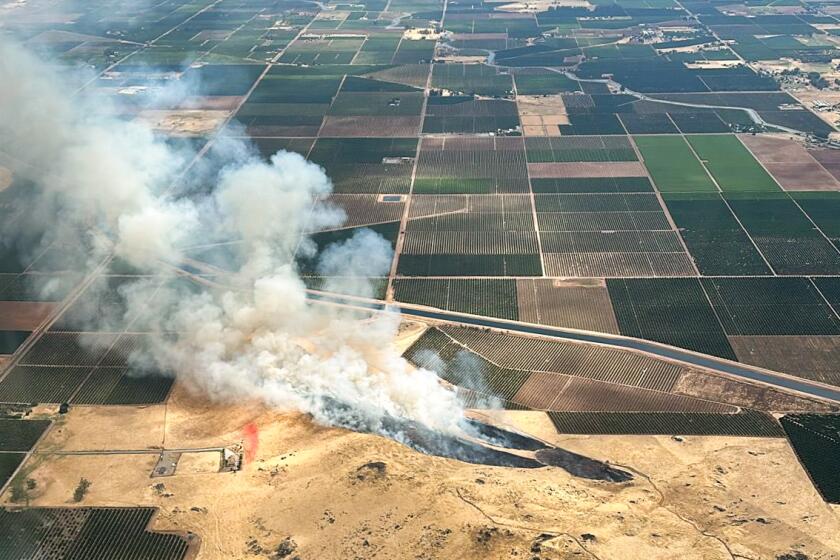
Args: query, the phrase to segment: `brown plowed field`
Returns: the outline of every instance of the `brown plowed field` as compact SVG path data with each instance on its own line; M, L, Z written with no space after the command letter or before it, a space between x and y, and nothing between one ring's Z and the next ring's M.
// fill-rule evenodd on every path
M746 135L739 138L774 177L785 190L840 190L840 184L799 142L783 136L759 135Z
M824 169L817 161L807 162L764 163L765 167L785 190L792 191L804 190L811 191L829 191L840 190L840 185L829 172Z
M531 178L576 178L599 177L643 177L648 175L642 163L638 162L577 162L567 163L528 163L528 170Z
M838 180L840 180L840 151L829 149L813 149L808 151L822 166Z
M603 332L615 333L619 332L609 295L602 280L561 280L539 279L518 279L517 284L517 294L520 320L528 322Z
M35 302L2 301L0 304L0 330L23 331L33 331L54 309L56 304L51 303Z

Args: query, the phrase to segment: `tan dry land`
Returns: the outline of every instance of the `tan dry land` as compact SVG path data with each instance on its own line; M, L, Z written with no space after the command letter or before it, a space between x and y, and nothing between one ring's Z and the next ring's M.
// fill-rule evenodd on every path
M629 437L556 436L546 418L530 413L497 413L499 420L569 449L619 464L636 473L634 482L619 484L583 480L557 468L509 469L473 465L423 455L385 438L317 426L301 414L273 412L253 406L217 406L196 402L179 391L168 406L167 445L197 445L241 439L242 427L251 422L258 426L259 442L252 461L239 473L206 473L207 462L193 458L202 468L180 468L173 477L150 479L155 455L37 456L29 475L38 482L31 505L67 506L80 476L93 482L82 505L149 505L161 508L152 529L192 531L202 536L199 559L267 558L284 538L292 537L301 558L529 558L537 536L544 535L540 558L661 559L730 559L733 553L750 558L770 558L796 550L814 559L838 558L840 547L840 519L820 500L784 439ZM64 425L78 438L115 439L106 446L121 447L142 416L120 407L70 410ZM108 422L124 414L134 414L132 422L108 429ZM51 446L61 447L60 438L51 434ZM146 423L163 422L150 415ZM254 554L253 540L262 552Z
M145 110L139 113L138 119L147 124L155 130L175 135L183 135L188 136L210 134L223 124L229 115L229 111L223 110L185 109L181 110Z
M819 90L815 88L807 88L791 93L806 106L812 106L813 102L818 100L831 105L840 104L840 91L823 90ZM832 111L815 111L814 113L826 122L833 126L840 120L840 110ZM834 75L825 74L824 77L829 80L840 78L840 74Z
M559 125L569 124L569 120L561 95L541 96L532 96L519 95L516 100L524 136L560 136Z
M5 167L0 166L0 193L12 185L13 179L13 175L12 171Z

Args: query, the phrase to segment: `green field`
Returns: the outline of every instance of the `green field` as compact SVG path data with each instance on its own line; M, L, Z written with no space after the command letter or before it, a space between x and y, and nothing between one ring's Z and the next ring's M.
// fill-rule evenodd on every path
M687 192L716 191L716 187L704 168L694 155L685 140L680 136L635 136L634 140L642 155L645 164L657 188L662 192Z
M689 142L723 191L776 191L780 189L775 181L755 159L743 144L733 135L697 135L688 137Z

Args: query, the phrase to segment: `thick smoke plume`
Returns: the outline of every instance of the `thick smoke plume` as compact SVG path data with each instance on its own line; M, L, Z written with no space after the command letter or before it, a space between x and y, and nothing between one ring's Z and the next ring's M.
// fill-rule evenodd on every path
M454 430L462 415L455 393L440 385L434 372L412 369L391 346L399 318L393 317L360 318L358 314L309 304L294 255L315 256L315 246L306 232L341 226L344 212L323 202L333 186L323 170L296 154L280 151L266 163L245 141L227 137L218 139L189 180L179 176L195 154L171 148L145 125L122 117L121 110L85 92L72 96L60 70L49 66L9 41L0 42L0 164L12 170L17 184L25 183L27 208L0 226L3 244L36 254L56 241L84 273L105 265L112 256L151 274L120 286L124 309L119 317L92 316L93 328L112 331L115 327L150 333L149 344L130 355L137 368L171 371L188 387L217 400L258 399L270 405L309 412L322 422L382 430L382 418L399 417L439 430ZM327 277L325 288L369 297L374 292L365 277L387 276L391 261L391 244L367 229L328 247L319 256L314 271ZM161 274L181 273L196 247L227 249L229 270L190 281L161 281Z

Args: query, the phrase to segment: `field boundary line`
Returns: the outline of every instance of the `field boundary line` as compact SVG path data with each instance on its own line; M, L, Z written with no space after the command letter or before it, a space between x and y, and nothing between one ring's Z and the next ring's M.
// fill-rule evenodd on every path
M403 213L401 218L388 278L385 297L385 301L393 301L393 295L394 291L393 282L397 275L398 266L400 257L405 240L405 235L409 219L410 209L414 194L414 186L417 174L422 147L424 140L422 136L422 131L426 113L432 78L433 64L429 64L429 69L425 86L420 118L420 129L417 136L417 145L410 179L409 188ZM467 210L469 204L467 198Z
M812 277L808 276L808 280L820 296L821 298L829 308L832 312L836 318L840 319L840 314L826 297L814 281Z
M790 192L784 189L761 161L737 135L738 140L747 150L754 159L762 168L774 181L779 186L779 190L792 202L829 244L833 248L836 253L840 254L840 248L838 248L811 217L801 206L797 200L792 196Z
M643 156L632 135L628 133L627 136L630 143L633 148L637 158L645 170L646 175L652 186L661 210L665 216L670 226L672 231L676 234L685 253L689 258L692 267L698 277L701 275L695 259L693 255L690 251L680 231L667 206L660 190L650 173L646 165ZM650 256L646 255L652 271L656 277L660 277L654 269ZM628 210L631 218L636 226L635 212Z
M535 195L531 181L528 159L526 137L523 132L522 140L523 148L523 154L525 158L525 163L526 177L528 182L529 196L536 235L538 249L540 257L541 274L540 275L541 278L546 276L545 267L545 259L542 246L541 237L540 226L536 209ZM514 100L517 111L517 118L520 119L520 127L521 125L521 118L519 113L518 96L515 75L511 72L511 77L513 86Z
M74 91L74 95L85 89L98 80L104 75L123 63L130 58L138 53L146 50L158 41L171 33L184 24L190 21L201 14L211 9L224 0L216 0L201 9L178 23L160 35L143 44L140 48L129 53L125 56L108 66L89 80L84 83ZM176 9L169 13L174 13L178 10Z
M699 156L691 143L685 135L681 133L681 136L695 157L702 166L715 185L718 190L718 195L741 228L771 272L773 276L778 276L776 271L759 247L736 213L734 211L725 196L725 192L720 186L717 180ZM744 145L736 135L734 135L742 145ZM750 152L753 158L757 160L754 155Z

